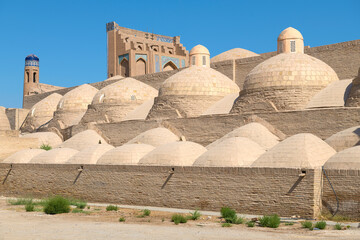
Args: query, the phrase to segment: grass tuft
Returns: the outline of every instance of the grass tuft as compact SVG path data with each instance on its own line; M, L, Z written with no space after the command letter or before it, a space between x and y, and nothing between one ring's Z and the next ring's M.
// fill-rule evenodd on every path
M286 221L285 226L290 226L294 225L294 222L287 222Z
M315 225L315 228L321 229L321 230L325 229L327 224L326 223L325 221L319 221L321 222L317 222Z
M190 212L191 215L187 217L189 220L195 220L199 219L201 215L199 211L197 210L193 211L195 212Z
M261 218L259 218L260 226L265 227L274 228L278 228L280 224L280 219L278 215L276 214L268 216L264 216Z
M144 216L150 216L151 212L149 209L146 209L142 210Z
M249 222L246 222L247 227L254 227L255 226L255 222L251 221L247 221Z
M35 207L34 208L34 204L30 203L29 203L25 205L25 208L26 212L33 212Z
M120 217L119 220L119 222L125 222L126 219L124 217Z
M69 200L60 196L54 196L56 197L49 198L46 202L44 208L44 212L47 214L54 214L65 213L69 213L70 211L70 204Z
M222 227L232 227L232 224L230 223L224 223L223 222Z
M52 149L52 147L50 145L46 144L42 144L40 147L40 149L42 149L46 151L48 151Z
M106 211L117 211L118 209L118 207L114 205L109 205L106 207Z
M335 230L342 230L342 225L339 223L337 223L334 227Z
M171 222L173 222L177 225L180 223L186 223L187 221L187 220L183 215L179 214L174 214L173 216L172 214Z
M301 223L301 224L303 228L308 228L309 229L313 227L313 225L311 221L305 221Z

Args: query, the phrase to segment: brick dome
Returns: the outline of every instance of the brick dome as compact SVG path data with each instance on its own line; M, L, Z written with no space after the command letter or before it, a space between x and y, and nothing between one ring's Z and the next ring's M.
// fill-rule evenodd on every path
M211 58L211 63L219 62L222 61L238 59L251 57L258 56L260 56L259 55L251 51L245 49L239 48L236 48L229 50L222 53L218 55Z

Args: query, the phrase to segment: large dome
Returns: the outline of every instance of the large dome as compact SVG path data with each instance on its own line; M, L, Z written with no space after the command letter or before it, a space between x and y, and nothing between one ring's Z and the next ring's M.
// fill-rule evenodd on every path
M222 53L218 55L211 58L211 63L212 63L229 60L233 60L237 59L246 58L250 57L259 56L259 55L251 51L245 49L239 48L235 48L230 50L229 50Z
M239 87L230 79L226 76L219 72L211 68L201 67L197 66L193 66L179 72L176 74L168 78L162 85L159 92L159 96L179 95L186 96L188 95L193 96L219 96L223 97L229 94L236 93L239 91Z
M356 170L360 170L360 146L356 146L344 150L339 152L334 155L324 164L324 168L327 169L341 169Z
M128 140L127 144L140 143L147 144L151 145L155 147L180 140L178 136L177 136L169 130L165 128L161 127L151 129L140 134L129 141Z
M304 109L311 98L322 89L332 82L339 80L334 70L329 66L320 60L308 55L300 53L282 53L271 58L257 65L246 77L244 85L244 90L240 92L240 95L231 112L273 111L284 110L295 110Z
M89 129L76 134L57 147L62 148L70 148L75 149L79 151L81 151L92 145L102 144L106 144L106 142L96 131Z
M79 86L65 94L61 99L57 107L58 110L67 111L82 111L86 110L89 104L91 103L94 96L98 91L99 90L87 84L86 84Z

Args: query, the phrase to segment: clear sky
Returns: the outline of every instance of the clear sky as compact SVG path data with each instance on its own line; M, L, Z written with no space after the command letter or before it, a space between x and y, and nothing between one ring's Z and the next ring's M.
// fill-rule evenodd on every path
M181 41L188 50L200 43L208 48L212 56L236 47L243 48L259 53L276 51L276 39L281 31L291 25L304 35L305 45L316 46L360 39L360 0L343 0L339 1L327 0L296 1L256 0L249 1L235 0L231 1L225 0L189 0L147 1L137 0L95 1L89 0L33 1L0 0L0 89L0 106L21 108L22 102L24 59L28 54L36 54L40 59L40 82L60 86L66 87L105 80L107 72L106 47L106 23L113 21L124 27L171 36L181 36Z

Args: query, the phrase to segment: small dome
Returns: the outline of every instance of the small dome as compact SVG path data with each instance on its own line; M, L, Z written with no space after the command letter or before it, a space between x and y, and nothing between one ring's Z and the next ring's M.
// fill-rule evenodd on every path
M31 54L27 56L26 55L25 61L29 61L27 60L34 61L39 61L39 59L36 55L32 54Z
M38 139L38 147L41 147L41 145L48 145L52 147L53 148L55 148L61 144L62 144L62 140L56 133L50 132L37 132L35 133L31 133L23 135L20 135L21 138L33 138Z
M15 153L4 160L3 163L29 163L32 158L44 152L45 152L45 150L39 149L24 149L26 150L22 150Z
M314 168L323 166L326 161L337 152L326 143L316 136L308 133L302 133L290 137L286 139L272 148L257 159L252 165L252 167L263 167L286 168Z
M307 109L314 108L336 107L343 107L345 106L345 102L348 96L351 85L352 80L351 79L347 79L345 80L337 81L333 82L316 94L309 102L306 107Z
M30 110L27 116L23 126L22 129L32 131L38 128L42 125L45 124L50 121L53 117L54 113L56 110L59 102L62 97L60 94L54 93L53 93L35 104Z
M79 86L72 90L66 93L61 99L57 107L58 110L67 111L86 111L88 107L88 106L92 101L95 95L98 91L99 90L87 84L83 85Z
M225 140L229 138L238 137L242 137L247 138L253 141L258 144L263 148L267 150L273 147L277 144L278 144L280 139L272 133L264 126L262 124L255 122L251 122L253 123L250 123L235 129L216 141L207 146L207 149L211 149L215 147L220 143Z
M219 62L222 61L239 59L243 58L247 58L256 56L260 56L259 55L251 51L245 49L239 48L236 48L229 50L222 53L211 58L211 63Z
M66 161L74 155L78 153L79 151L73 149L67 148L58 148L47 151L46 151L37 155L30 160L30 163L49 164L61 164L66 163Z
M339 152L334 155L325 163L324 168L325 169L339 169L356 170L360 170L360 146L356 146L344 150Z
M111 150L105 153L97 162L97 164L122 165L136 165L142 157L149 153L150 152L155 149L154 147L146 144L126 144Z
M10 124L7 116L5 112L5 108L1 106L0 107L0 130L11 130Z
M66 163L71 164L96 164L99 158L107 152L113 149L114 149L114 147L108 144L98 144L96 145L92 145L84 149L70 158Z
M170 95L190 95L213 96L221 96L223 97L229 94L235 93L239 93L239 89L238 85L221 73L211 68L205 68L197 66L194 66L183 70L168 78L162 85L159 91L159 96Z
M137 104L142 103L148 100L158 96L158 91L152 87L137 80L129 77L130 78L125 78L107 86L101 89L94 97L91 104L132 104L136 103Z
M205 47L202 45L196 45L196 46L192 48L189 55L200 54L210 55L209 50Z
M360 126L356 126L344 130L334 134L325 140L325 142L329 144L332 147L338 152L351 147L358 145L360 145Z
M139 162L139 164L144 165L171 166L191 166L197 158L205 152L206 152L206 148L197 143L191 142L185 141L187 142L175 142L162 145L150 152L142 158Z
M85 149L90 146L100 144L107 144L107 143L96 131L92 130L86 130L84 131L79 133L73 136L69 139L64 142L60 145L59 144L58 148L70 148L75 149L79 151L81 151Z
M161 127L151 129L140 134L134 138L127 142L127 144L139 143L151 145L155 147L180 140L178 136L177 136L169 130L165 128Z
M303 37L302 35L297 29L290 27L287 28L281 32L279 36L278 37L278 42L279 40L294 39L302 39L303 41Z
M251 165L258 157L265 153L265 150L256 143L248 138L238 137L232 137L224 140L203 154L194 162L193 166L214 167L247 167Z

